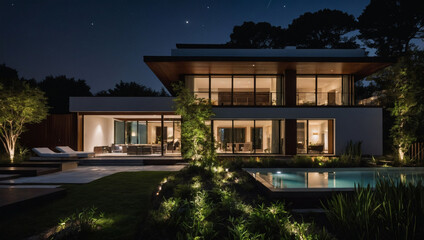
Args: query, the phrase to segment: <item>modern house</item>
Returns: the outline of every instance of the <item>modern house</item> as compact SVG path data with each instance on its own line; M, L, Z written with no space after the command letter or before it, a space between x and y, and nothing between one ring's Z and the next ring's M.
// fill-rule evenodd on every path
M297 49L293 46L282 49L242 49L226 48L222 45L177 44L177 48L171 51L171 56L145 56L144 61L173 96L175 94L172 88L174 82L181 81L198 97L209 99L212 104L215 115L209 122L219 154L286 155L306 154L317 155L338 155L342 153L349 141L362 141L363 154L382 155L383 136L382 127L382 108L375 106L360 106L355 104L355 81L363 78L394 63L394 59L375 57L367 57L364 49ZM181 117L174 114L173 97L71 97L70 102L70 111L78 114L78 149L106 154L141 155L179 155L181 147Z

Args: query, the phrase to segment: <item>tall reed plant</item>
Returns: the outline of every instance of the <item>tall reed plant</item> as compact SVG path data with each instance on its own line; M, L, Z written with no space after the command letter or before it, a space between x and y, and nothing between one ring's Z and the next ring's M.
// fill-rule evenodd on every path
M324 207L326 211L326 216L339 238L346 239L397 239L401 240L412 239L423 239L424 235L424 196L424 187L421 180L407 183L396 181L392 179L379 179L376 184L375 188L358 186L352 195L341 194L337 194L328 200Z

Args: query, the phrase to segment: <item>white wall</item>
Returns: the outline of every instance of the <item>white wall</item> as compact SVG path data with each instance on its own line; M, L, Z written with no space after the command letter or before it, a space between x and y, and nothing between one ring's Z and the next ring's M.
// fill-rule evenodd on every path
M310 108L303 107L299 108L236 108L213 108L215 115L214 119L303 119L335 119L335 152L337 156L344 152L346 146L350 140L354 141L362 141L362 148L363 154L368 154L377 156L383 154L383 149L382 108L352 107L332 107Z
M85 115L84 118L84 141L83 139L84 147L84 151L93 151L95 146L110 146L114 141L114 121L112 117L97 116Z

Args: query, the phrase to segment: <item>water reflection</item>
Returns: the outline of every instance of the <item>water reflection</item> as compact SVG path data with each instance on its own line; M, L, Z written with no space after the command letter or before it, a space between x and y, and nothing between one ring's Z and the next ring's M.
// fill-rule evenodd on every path
M337 171L311 171L277 170L279 171L257 172L253 174L256 178L260 178L269 183L275 188L283 189L284 188L352 188L359 184L362 186L370 185L371 187L375 187L376 181L380 178L390 179L396 182L410 183L415 183L420 180L424 180L424 171L397 171L375 170Z

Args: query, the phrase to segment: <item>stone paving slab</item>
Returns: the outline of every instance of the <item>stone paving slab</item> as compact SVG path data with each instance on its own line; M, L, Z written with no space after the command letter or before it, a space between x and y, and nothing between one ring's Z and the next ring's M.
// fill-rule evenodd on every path
M185 167L185 165L151 165L147 166L80 166L77 168L69 170L45 175L33 177L24 177L16 179L0 181L0 184L35 184L39 183L46 184L64 184L68 183L73 184L81 184L88 183L103 177L111 175L115 173L122 172L152 171L178 171Z

